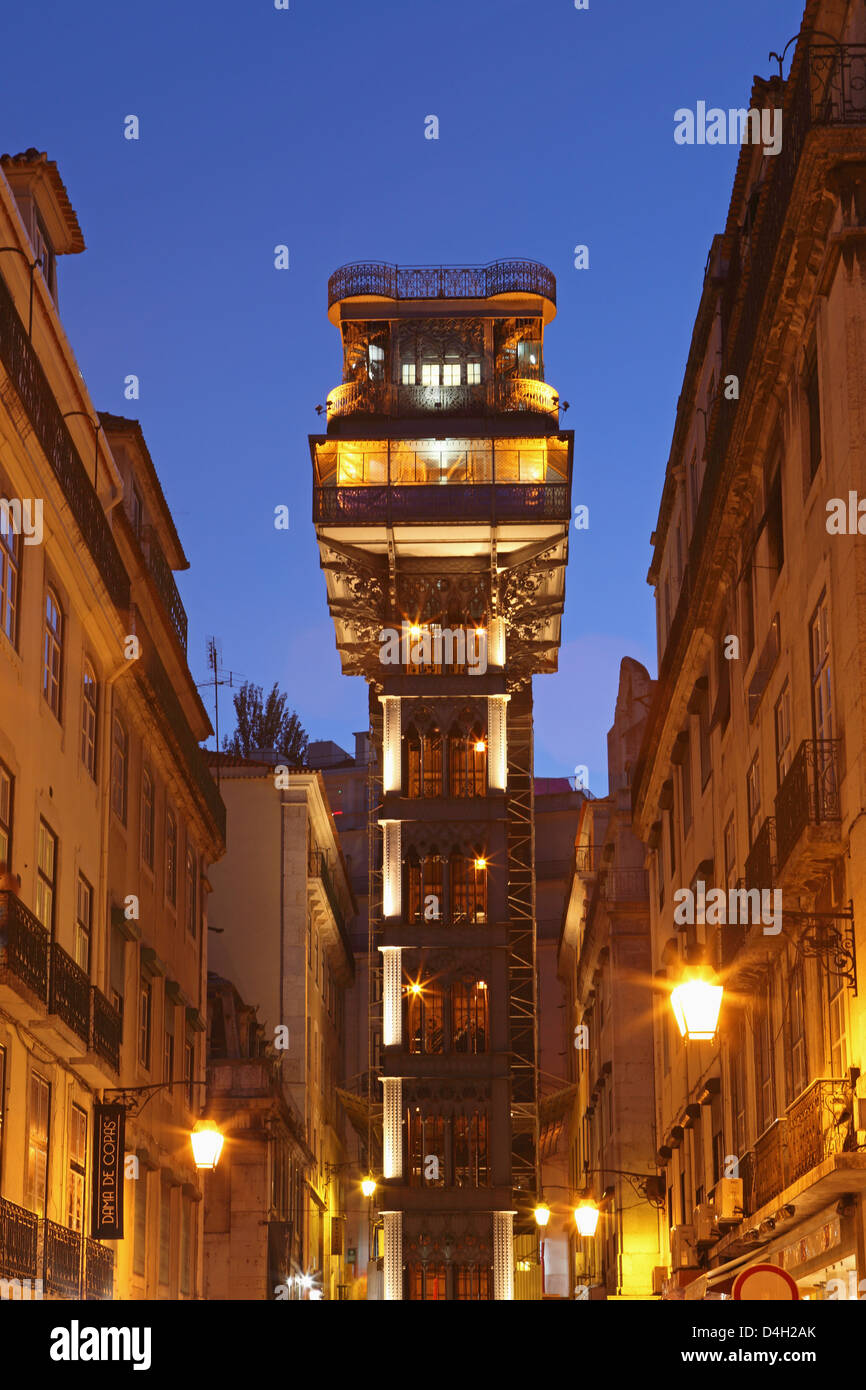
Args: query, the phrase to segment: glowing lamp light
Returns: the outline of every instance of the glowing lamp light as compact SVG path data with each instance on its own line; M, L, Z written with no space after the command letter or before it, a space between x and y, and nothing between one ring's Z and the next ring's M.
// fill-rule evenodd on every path
M550 1207L542 1200L536 1207L534 1211L534 1216L537 1226L543 1230L548 1225L551 1215Z
M705 968L686 972L680 984L675 987L671 994L671 1003L680 1033L687 1041L712 1041L715 1036L724 991L723 986L713 983L713 978Z
M599 1208L595 1202L587 1199L580 1202L573 1213L578 1232L581 1236L588 1237L594 1236L597 1228L599 1217Z
M414 982L409 985L409 991L411 994L416 996L421 994L422 988L420 984L416 982Z
M474 751L480 754L485 752L486 748L486 744L482 739L474 743Z
M371 1176L366 1176L361 1183L361 1189L362 1193L365 1198L371 1198L375 1193L377 1185L375 1179Z
M422 634L422 628L417 625L411 625L410 628L410 636L414 639L419 638Z
M201 1120L196 1123L191 1133L191 1142L196 1168L202 1170L214 1170L219 1160L224 1141L224 1137L213 1121Z
M474 866L476 870L484 870L487 866L487 862L486 858L481 857L475 859Z
M477 983L477 989L480 991L487 989L487 985L486 981L480 980Z

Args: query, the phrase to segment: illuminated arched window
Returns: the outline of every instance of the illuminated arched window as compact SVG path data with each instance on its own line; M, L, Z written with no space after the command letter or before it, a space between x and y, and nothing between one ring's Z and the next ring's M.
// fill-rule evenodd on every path
M451 920L453 924L466 924L483 923L487 921L487 883L488 869L486 859L482 856L468 856L456 851L450 859Z
M443 745L441 732L435 725L421 733L412 725L406 733L407 774L406 779L407 794L409 798L435 797L443 795Z
M406 1023L405 1034L408 1038L410 1053L433 1055L441 1055L445 1050L446 996L442 986L432 980L422 984L413 981L406 988Z
M482 980L463 980L453 983L451 994L452 1007L451 1020L452 1049L456 1052L481 1053L489 1051L489 1011L487 982Z
M470 1114L456 1115L453 1119L453 1185L460 1187L483 1187L489 1185L490 1177L488 1141L488 1117L484 1112L474 1111Z
M440 921L444 915L444 868L442 858L434 851L422 857L413 848L407 856L406 922L418 924L423 921Z
M487 794L487 740L482 730L478 724L468 730L455 725L449 736L449 770L450 794L454 797L481 797Z

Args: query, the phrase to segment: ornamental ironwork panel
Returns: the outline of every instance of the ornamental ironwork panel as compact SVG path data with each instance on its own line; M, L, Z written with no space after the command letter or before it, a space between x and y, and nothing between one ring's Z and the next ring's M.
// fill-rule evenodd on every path
M399 266L376 262L351 263L339 268L328 280L328 307L345 298L364 295L380 296L397 299L484 298L499 294L522 293L540 295L556 303L556 278L547 267L531 260L511 259L498 261L480 267L427 267Z
M841 740L835 739L804 740L800 745L775 799L778 866L783 867L805 826L841 821L839 753Z
M90 983L87 975L55 941L51 948L49 1003L49 1012L58 1016L88 1045L90 1040Z
M46 1293L53 1293L65 1298L80 1299L81 1290L82 1238L79 1233L46 1219L42 1224L44 1228L43 1280Z
M792 1182L804 1176L830 1156L857 1149L857 1137L853 1125L853 1090L848 1078L825 1078L814 1081L787 1110L790 1177Z
M786 1117L779 1117L757 1140L754 1148L755 1160L754 1200L755 1208L759 1208L783 1191L788 1181L787 1174Z
M38 1273L38 1217L11 1202L0 1198L0 1277L35 1280Z
M116 607L121 610L129 609L130 584L101 502L78 453L33 345L27 336L8 287L0 276L0 359L19 397L41 448L64 493L93 560Z
M48 972L49 934L39 920L24 905L13 892L0 892L0 975L9 974L25 985L44 1003L48 1003Z
M187 649L187 615L174 579L173 573L158 542L154 528L146 527L144 536L146 557L149 569L161 597L172 626L184 651Z
M114 1280L115 1252L89 1237L85 1241L84 1298L89 1301L112 1301L114 1296Z
M487 485L469 484L429 485L419 484L393 487L369 485L356 488L343 486L332 488L314 487L314 522L355 522L370 525L402 520L434 522L447 519L474 520L515 520L538 517L547 520L570 520L570 506L567 484L523 484Z
M773 817L768 817L763 822L745 862L745 885L747 889L769 890L773 887L775 862L775 821Z
M92 988L92 1017L91 1048L112 1066L115 1071L119 1071L120 1051L122 1036L122 1021L119 1013L97 987Z

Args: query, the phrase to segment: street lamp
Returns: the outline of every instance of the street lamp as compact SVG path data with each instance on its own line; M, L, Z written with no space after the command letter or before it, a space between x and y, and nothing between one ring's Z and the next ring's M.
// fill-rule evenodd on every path
M583 1199L574 1210L575 1223L579 1234L584 1237L591 1237L595 1235L599 1220L600 1210L596 1202L591 1199Z
M534 1210L534 1218L539 1229L543 1231L547 1226L550 1220L551 1212L549 1206L541 1199Z
M191 1143L196 1169L213 1171L218 1163L224 1142L224 1137L212 1120L198 1120L191 1133Z
M705 966L687 967L680 983L671 991L671 1004L681 1036L688 1041L712 1041L715 1037L724 990L723 986L714 982L715 978Z
M374 1195L377 1185L375 1179L369 1175L361 1181L361 1190L364 1197L369 1199Z

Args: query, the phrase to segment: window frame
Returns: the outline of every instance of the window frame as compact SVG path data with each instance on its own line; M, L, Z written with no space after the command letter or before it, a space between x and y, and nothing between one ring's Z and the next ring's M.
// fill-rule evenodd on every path
M43 697L58 721L62 722L63 674L63 651L65 635L65 615L59 596L54 586L49 584L45 589L45 596L43 605L42 684ZM52 623L52 608L56 617L56 624Z

